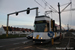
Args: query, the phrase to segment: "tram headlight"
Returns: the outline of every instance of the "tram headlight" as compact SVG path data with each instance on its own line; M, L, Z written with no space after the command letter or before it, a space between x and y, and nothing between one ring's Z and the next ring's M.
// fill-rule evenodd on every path
M42 41L41 43L43 43Z
M35 43L35 41L32 42Z
M33 39L35 38L34 36Z
M42 37L41 38L42 40Z

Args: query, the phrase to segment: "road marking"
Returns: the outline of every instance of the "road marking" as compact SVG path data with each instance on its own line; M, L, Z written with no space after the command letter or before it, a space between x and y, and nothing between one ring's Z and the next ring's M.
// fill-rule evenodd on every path
M32 40L27 40L29 41L26 41L18 43L12 43L15 45L22 43L24 44Z
M24 44L31 41L32 40L27 40L29 41L21 42Z

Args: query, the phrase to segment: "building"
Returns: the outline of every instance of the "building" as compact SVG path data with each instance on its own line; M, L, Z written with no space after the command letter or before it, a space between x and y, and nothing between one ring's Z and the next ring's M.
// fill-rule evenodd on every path
M57 30L60 30L60 25L55 24L55 25L57 28ZM62 27L61 25L61 30L66 30Z
M8 34L29 34L33 32L35 30L33 30L26 28L22 28L16 27L8 26ZM6 34L7 27L2 25L2 27L0 29L0 34Z

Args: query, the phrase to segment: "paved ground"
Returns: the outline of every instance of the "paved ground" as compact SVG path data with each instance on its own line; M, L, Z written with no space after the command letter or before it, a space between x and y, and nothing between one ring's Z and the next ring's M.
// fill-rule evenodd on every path
M54 42L60 42L60 44L57 44L51 45L51 42L44 44L35 44L31 41L26 43L21 43L16 45L4 47L5 48L0 48L3 50L64 50L65 47L66 49L67 45L70 50L75 50L75 38L74 40L75 35L71 35L73 34L69 32L65 35L65 38L60 39L62 40L59 39ZM70 43L68 43L69 41L70 38ZM72 37L72 38L71 39L71 37Z
M14 43L19 43L28 39L25 37L21 37L23 38L16 38L4 39L0 39L0 46L9 44Z
M18 46L7 49L8 50L62 50L58 48L65 48L65 46L66 46L69 39L63 39L62 41L58 40L62 43L58 44L51 45L51 41L50 43L42 44L35 44L31 42L33 41L26 43L28 44L22 44ZM63 43L65 40L66 42L63 44ZM56 42L58 42L57 40ZM64 41L63 42L63 40L64 40Z
M10 48L8 47L13 47L14 45L23 44L29 41L31 41L25 37L20 37L22 38L16 38L4 39L0 39L0 50L4 50Z

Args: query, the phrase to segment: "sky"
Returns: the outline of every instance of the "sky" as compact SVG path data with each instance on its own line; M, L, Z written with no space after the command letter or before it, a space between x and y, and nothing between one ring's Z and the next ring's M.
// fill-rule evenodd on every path
M39 8L38 12L39 10L39 15L44 15L45 11L50 10L52 9L49 9L49 5L53 5L52 6L58 11L58 6L57 8L58 2L59 2L61 6L61 10L66 6L68 5L65 3L69 3L70 1L71 0L44 0L46 1L48 1L46 2L50 4L48 5L43 2L45 1L43 0L36 0L39 4L36 3L35 0L0 0L0 28L2 25L6 26L7 22L7 14L17 11L19 11L27 9L28 7L32 8L36 7L40 7ZM18 26L22 27L20 26L25 27L29 26L33 27L36 14L36 11L35 10L31 10L30 13L31 14L26 14L26 12L19 13L19 14L17 17L14 13L14 15L10 15L9 18L9 26L15 26L13 27L17 26L18 28ZM75 29L75 22L74 24L75 20L75 16L74 18L75 14L74 15L75 11L64 11L66 12L62 12L61 15L61 25L65 28L67 28L67 24L69 24L69 27ZM57 24L59 24L59 17L58 13L51 13L47 15L51 16L49 17L53 19L54 19ZM74 7L75 3L75 0L72 0L72 8L75 8L75 5ZM70 9L70 7L69 5L66 9L66 10L69 9ZM40 4L43 6L38 5ZM65 4L67 5L64 5Z

